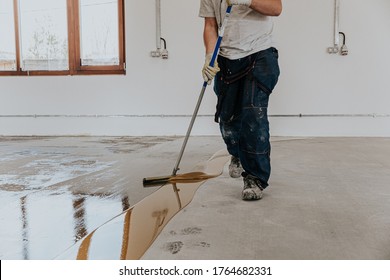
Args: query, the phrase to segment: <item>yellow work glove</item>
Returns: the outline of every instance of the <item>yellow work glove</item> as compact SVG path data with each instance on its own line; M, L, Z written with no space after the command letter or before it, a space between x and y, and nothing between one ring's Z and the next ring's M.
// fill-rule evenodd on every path
M215 76L220 70L220 69L218 66L217 60L215 60L214 65L214 66L209 66L212 56L211 52L210 54L206 54L204 68L203 66L202 73L203 79L210 85Z
M228 5L228 6L235 5L241 5L250 6L252 1L253 0L226 0L226 1Z

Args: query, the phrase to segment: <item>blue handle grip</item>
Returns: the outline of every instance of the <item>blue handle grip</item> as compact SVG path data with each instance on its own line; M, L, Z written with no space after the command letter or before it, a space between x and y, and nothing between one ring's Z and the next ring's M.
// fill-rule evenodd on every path
M222 40L225 26L226 22L226 17L228 17L230 15L232 7L232 5L231 5L227 7L226 14L224 21L225 22L221 25L223 26L222 31L219 35L214 49L212 57L210 61L209 66L213 67L218 54L219 50ZM206 88L208 84L209 83L205 82L203 84L203 88Z
M219 36L216 43L212 57L212 58L210 62L209 66L213 67L218 54L218 53L222 39L223 35L223 31ZM226 16L229 16L231 12L232 6L231 4L229 7L228 5L226 12ZM222 30L224 31L224 25Z
M211 60L209 64L209 66L213 67L218 54L220 45L222 40L222 36L219 36L216 43L213 54ZM205 81L203 84L204 89L209 84Z
M218 54L219 48L222 40L222 36L219 36L217 40L213 54L211 60L209 64L209 66L213 67Z
M220 35L217 40L213 54L211 60L209 64L209 66L213 67L218 54L219 49L222 39L222 38ZM209 84L205 81L203 84L204 89Z

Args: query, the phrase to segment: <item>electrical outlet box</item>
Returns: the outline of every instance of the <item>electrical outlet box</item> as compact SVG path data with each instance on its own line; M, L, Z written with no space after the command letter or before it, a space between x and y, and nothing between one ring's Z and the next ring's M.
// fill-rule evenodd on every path
M160 57L161 56L161 52L158 50L154 51L151 51L150 53L152 57Z
M328 47L327 49L327 52L330 54L337 54L339 52L339 48L336 46L332 47Z

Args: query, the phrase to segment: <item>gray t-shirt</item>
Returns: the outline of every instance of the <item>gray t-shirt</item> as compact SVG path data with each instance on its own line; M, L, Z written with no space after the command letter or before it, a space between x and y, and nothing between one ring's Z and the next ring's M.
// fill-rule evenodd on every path
M273 46L272 34L273 28L273 23L272 18L261 14L244 5L234 5L227 23L221 45L219 54L224 57L231 59L236 59L244 57L259 51L267 49ZM218 24L220 27L225 16L227 5L225 0L201 0L200 7L199 16L204 18L207 17L215 17Z

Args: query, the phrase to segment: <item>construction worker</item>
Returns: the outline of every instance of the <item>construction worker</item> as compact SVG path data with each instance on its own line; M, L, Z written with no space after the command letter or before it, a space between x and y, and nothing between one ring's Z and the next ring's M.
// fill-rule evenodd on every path
M272 38L273 24L272 17L280 15L282 10L282 0L201 0L199 16L204 18L204 42L206 53L205 65L202 70L203 79L210 84L214 78L214 89L218 98L216 118L220 126L220 131L231 157L229 168L229 173L231 177L237 178L242 176L244 184L242 194L242 200L258 200L262 198L263 190L268 187L268 181L271 173L270 154L271 150L268 118L267 112L269 97L279 78L278 51L274 46ZM218 35L218 30L221 26L228 5L233 5L232 10L225 29L218 58L213 67L209 65Z

